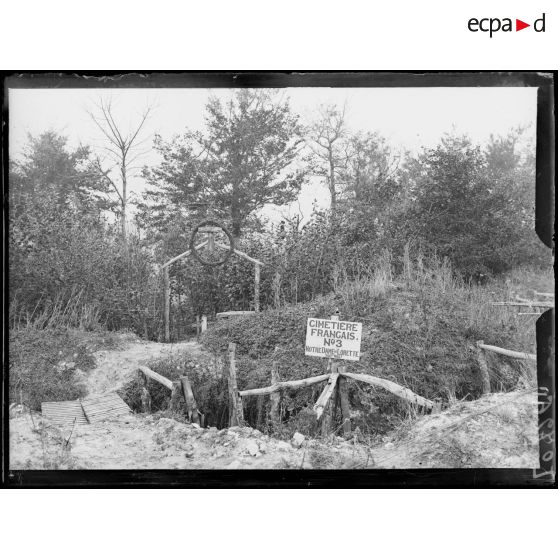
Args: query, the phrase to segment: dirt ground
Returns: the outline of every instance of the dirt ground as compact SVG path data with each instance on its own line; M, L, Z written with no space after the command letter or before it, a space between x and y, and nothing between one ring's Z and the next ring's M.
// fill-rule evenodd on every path
M539 460L537 394L536 389L516 392L489 394L476 401L457 403L441 413L423 417L406 429L394 434L388 442L374 450L375 467L383 468L539 468Z
M141 340L131 336L123 348L112 350L98 351L93 355L97 364L96 368L88 372L82 372L80 380L84 383L88 395L94 395L118 390L133 377L138 365L146 364L149 360L169 356L185 351L195 356L203 353L201 345L194 341L188 341L167 344Z
M277 440L251 428L205 429L178 421L161 413L153 415L134 414L108 421L62 429L56 427L38 413L32 413L20 406L10 408L10 469L242 469L297 468L339 469L346 468L459 468L463 467L538 468L537 394L534 390L517 392L493 394L472 402L461 402L436 415L423 416L403 426L380 445L373 447L336 437L326 440ZM130 339L123 348L96 352L97 367L82 378L90 395L118 389L133 377L137 366L154 358L185 351L193 355L202 355L202 349L195 341L169 345Z

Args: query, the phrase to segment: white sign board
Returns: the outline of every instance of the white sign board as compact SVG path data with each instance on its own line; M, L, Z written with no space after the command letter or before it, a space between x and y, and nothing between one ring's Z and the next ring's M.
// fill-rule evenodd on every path
M305 355L327 358L333 358L357 361L360 359L360 351L362 332L362 323L333 320L329 320L314 318L309 318L307 322L307 327L305 351Z

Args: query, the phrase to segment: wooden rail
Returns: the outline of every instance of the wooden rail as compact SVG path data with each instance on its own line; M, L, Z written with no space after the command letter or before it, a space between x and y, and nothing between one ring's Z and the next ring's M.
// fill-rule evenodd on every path
M495 306L511 306L526 307L533 308L531 307L550 308L554 308L554 304L550 302L546 301L531 301L527 302L492 302L488 304Z
M168 388L169 390L173 390L173 382L167 378L157 373L145 366L140 365L138 368L144 375L154 380Z
M148 386L149 380L153 380L171 390L171 396L168 409L178 411L183 409L182 405L184 402L187 415L191 423L195 423L204 426L204 415L198 408L191 385L187 376L181 376L178 380L174 382L145 366L139 365L138 372L143 380L142 393L141 397L143 412L151 412L151 405L152 401L149 393Z
M323 418L322 431L328 431L324 421L329 420L330 415L333 416L333 409L326 410L336 401L336 390L339 389L339 397L343 419L343 429L348 435L351 431L349 401L345 382L347 378L384 388L397 396L410 402L435 411L435 403L392 381L365 374L358 374L346 372L346 367L333 362L330 373L298 380L279 382L275 381L272 385L266 387L240 391L236 391L236 371L234 364L231 368L230 387L230 407L234 410L231 414L231 423L238 423L234 413L243 405L243 397L252 396L272 395L283 390L303 388L327 381L326 385L313 407L317 420ZM272 422L277 423L279 419L277 407L279 401L273 401L272 407L273 411ZM275 361L272 373L272 381L277 379L278 375ZM234 348L231 355L231 363L234 363Z
M312 377L299 380L279 382L266 387L240 391L239 394L241 397L253 395L268 395L284 389L297 389L306 387L318 383L323 382L329 379L330 373L318 376Z
M490 351L507 356L513 358L525 360L531 360L536 361L537 358L535 354L528 353L524 352L519 352L498 347L497 346L487 345L480 342L477 346L482 349Z
M358 374L347 372L341 372L342 376L383 388L399 397L408 401L430 409L434 408L434 402L423 397L415 393L409 389L399 385L392 381L365 374Z

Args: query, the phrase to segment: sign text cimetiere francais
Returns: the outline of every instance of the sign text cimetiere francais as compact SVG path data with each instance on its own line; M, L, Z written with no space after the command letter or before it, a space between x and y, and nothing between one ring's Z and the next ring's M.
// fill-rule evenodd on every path
M358 361L360 357L360 351L362 331L362 323L312 318L308 318L306 335L305 354L311 356Z

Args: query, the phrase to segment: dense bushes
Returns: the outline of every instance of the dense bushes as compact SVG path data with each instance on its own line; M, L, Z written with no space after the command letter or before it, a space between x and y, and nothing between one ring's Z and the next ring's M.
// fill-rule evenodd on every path
M101 226L89 226L69 213L59 212L56 220L42 223L40 228L27 236L33 244L24 254L17 245L10 250L11 317L13 323L34 315L54 313L59 306L78 305L91 319L88 328L101 324L112 329L130 328L141 334L150 327L159 314L157 279L152 270L151 258L133 237L125 243ZM69 325L79 326L84 324L74 323Z
M314 210L305 223L297 216L265 228L253 211L246 215L237 246L262 262L260 294L261 307L278 309L339 290L341 285L370 279L388 256L391 269L402 272L407 254L420 250L431 256L446 257L461 276L477 280L499 275L521 265L545 267L549 255L534 234L534 160L532 149L519 147L521 133L515 132L504 138L493 138L483 150L464 137L445 136L436 148L424 150L414 157L404 156L396 166L385 142L378 137L356 143L355 159L347 162L334 210ZM162 340L162 286L156 266L187 249L191 228L205 213L183 187L183 172L194 181L197 167L178 159L173 162L172 189L159 191L157 206L144 205L138 217L139 233L130 233L124 242L120 231L101 216L111 207L105 177L95 174L87 148L69 151L64 138L50 132L31 139L23 159L10 168L10 316L13 324L39 314L48 321L69 306L73 309L67 316L82 316L72 325L93 328L99 323L111 329L129 328L146 338ZM178 261L171 267L171 340L189 336L196 316L230 310L248 310L254 307L254 265L235 256L220 268L205 268L192 258ZM152 169L146 172L152 187L170 178Z
M93 352L105 337L89 333L85 334L72 329L62 328L40 328L32 326L11 329L9 338L10 344L9 379L9 399L11 403L21 403L34 410L41 410L41 402L74 400L86 395L79 371L85 372L94 366Z
M223 374L222 361L213 359L203 355L199 355L195 358L185 352L169 358L154 360L148 363L150 368L160 374L172 380L178 380L182 375L187 375L191 383L198 407L203 414L206 425L221 428L228 426L228 415L229 409L227 376ZM156 382L149 382L149 392L151 396L151 412L166 411L170 400L170 392L167 388ZM137 412L142 412L141 393L142 385L138 379L133 379L118 392L132 409Z
M106 178L95 172L88 148L81 147L73 153L67 147L65 138L53 132L47 132L36 138L31 137L22 160L12 162L10 169L9 273L11 326L36 321L39 315L43 326L48 324L65 325L93 328L103 325L113 329L130 328L139 333L156 335L160 305L156 299L158 289L153 271L153 257L133 233L126 240L101 214L112 206L107 196Z

